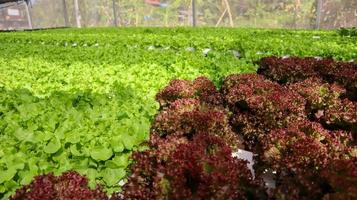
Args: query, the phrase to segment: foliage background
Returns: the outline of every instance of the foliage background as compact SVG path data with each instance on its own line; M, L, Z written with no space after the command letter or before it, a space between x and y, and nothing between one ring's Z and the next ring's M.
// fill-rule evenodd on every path
M250 27L273 28L298 28L311 29L316 28L316 9L318 0L196 0L197 20L197 26L216 26L219 19L226 8L227 2L230 8L232 22L229 17L228 12L223 15L222 19L218 26ZM114 1L117 10L118 26L162 26L166 27L191 26L192 22L192 0L161 0L161 6L153 6L147 3L143 0L78 0L81 17L81 23L83 27L101 27L114 26L113 1ZM328 29L357 26L357 0L322 0L321 19L320 28ZM32 0L31 15L33 20L34 28L55 27L65 26L63 11L63 0ZM74 6L75 0L65 0L68 12L70 26L76 26ZM18 5L21 9L25 6Z

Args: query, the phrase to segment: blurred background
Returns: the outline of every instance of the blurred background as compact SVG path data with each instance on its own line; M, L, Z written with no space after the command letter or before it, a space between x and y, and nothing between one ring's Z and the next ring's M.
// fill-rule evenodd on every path
M357 0L14 0L0 0L0 30L52 28L59 27L109 27L113 26L124 27L133 27L137 26L154 27L202 26L219 27L237 27L272 28L333 29L343 27L353 27L357 26Z

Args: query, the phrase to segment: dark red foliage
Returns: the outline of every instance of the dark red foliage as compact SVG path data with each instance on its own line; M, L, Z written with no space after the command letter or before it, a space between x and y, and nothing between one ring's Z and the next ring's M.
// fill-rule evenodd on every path
M75 172L67 172L58 177L54 176L52 173L35 177L32 183L21 188L17 190L15 195L9 199L12 200L26 200L30 199L53 200L107 200L109 199L105 192L104 193L100 187L92 191L88 186L88 179Z
M324 60L316 61L316 62L314 66L314 70L318 72L320 77L321 77L325 80L331 83L334 82L342 85L346 88L347 92L347 97L353 101L357 101L357 62L342 62L334 61L331 59L322 59Z
M353 138L353 142L356 146L357 138L357 102L352 102L347 99L344 99L344 100L336 102L336 104L325 110L323 114L319 119L319 121L327 127L331 129L335 129L351 131L352 133Z
M254 181L245 161L237 159L232 157L230 147L219 137L207 134L195 134L191 142L185 142L177 146L173 152L169 153L166 159L160 159L160 154L161 148L149 150L141 153L136 153L134 156L135 163L131 167L133 174L129 179L128 183L123 187L122 199L223 199L260 199L265 197L265 193L260 181L256 180Z
M319 124L306 121L301 123L295 124L287 128L274 130L269 133L261 142L262 146L262 152L259 156L259 166L256 166L257 169L262 168L275 170L277 174L276 178L277 186L272 195L278 199L321 199L327 193L331 192L331 188L328 181L321 175L322 170L330 167L332 160L344 158L349 159L354 156L353 149L347 146L351 139L346 132L332 132L325 129Z
M234 114L232 122L235 128L242 132L249 147L253 147L256 141L272 129L285 127L294 122L303 120L306 118L305 107L305 100L297 93L275 83L265 79L263 76L255 74L245 74L241 75L231 75L226 78L222 87L223 96L228 106Z
M322 176L322 172L329 167L334 160L351 159L357 154L351 135L353 131L357 113L355 103L345 98L346 91L344 83L335 79L331 81L321 75L315 68L317 60L311 58L300 62L298 72L290 74L285 80L279 80L280 83L293 83L285 86L266 79L262 76L254 74L232 75L226 78L221 89L225 107L231 110L230 122L238 134L242 134L247 148L257 153L255 170L258 178L265 169L276 171L276 188L271 191L270 198L275 199L318 199L336 196L338 193L326 176ZM191 137L201 133L208 133L222 137L226 143L232 144L223 136L218 133L230 126L227 122L228 116L223 106L216 104L209 104L196 97L192 98L185 97L184 99L170 102L170 106L163 107L154 124L153 132L161 136L156 136L155 140L164 142L159 142L155 149L162 149L163 153L155 152L161 160L156 160L156 168L168 169L172 164L172 173L169 177L179 174L177 177L161 180L156 185L161 185L161 193L170 194L170 191L175 191L170 198L185 199L187 195L192 195L192 191L198 191L199 186L191 184L186 189L175 190L170 187L173 180L175 186L188 185L181 179L187 175L187 168L201 172L205 169L192 162L185 162L184 158L194 159L195 155L194 151L189 148ZM171 141L171 137L183 138L178 144ZM198 180L194 172L187 181ZM310 61L314 62L308 68L303 66ZM181 155L177 161L170 155ZM178 151L182 146L186 146L187 151ZM285 71L280 71L280 76L286 75ZM312 119L320 123L309 122L308 119ZM290 58L291 63L299 58ZM305 75L303 70L311 70ZM150 198L163 196L151 195ZM324 129L327 127L334 131ZM343 190L343 194L349 193ZM328 126L332 124L336 127ZM182 166L184 170L177 166ZM163 177L162 172L159 177Z
M168 86L166 86L163 90L159 92L156 96L157 101L159 102L161 106L164 106L178 99L185 98L189 98L193 96L194 96L194 92L191 86L191 82L187 80L171 80Z
M357 197L357 162L356 158L347 159L342 159L330 160L328 165L318 173L315 171L300 171L293 173L282 175L278 178L278 185L272 195L272 199L297 200L324 199L322 200L355 200Z
M159 158L158 159L166 161L171 154L176 151L177 147L181 145L181 144L185 144L189 142L190 141L188 138L181 136L172 135L168 135L164 137L160 137L160 136L155 134L151 134L149 144L151 148L152 149L159 150L155 152L155 157Z
M169 135L184 136L189 138L198 133L206 133L220 136L228 144L235 149L242 147L242 142L238 135L235 134L229 124L229 118L227 115L227 111L222 107L208 105L200 102L200 100L192 99L180 99L171 103L171 105L166 109L162 109L160 113L156 117L152 127L152 134L157 134L162 136Z
M278 121L277 123L287 120L293 120L290 118L295 118L297 119L305 115L304 109L305 101L300 95L286 88L263 78L262 76L254 74L245 74L243 75L233 75L228 77L225 81L223 87L224 97L229 107L234 111L246 112L247 111L260 117L265 121L265 120L269 123L273 123L273 121Z
M324 82L320 79L316 78L311 78L304 81L296 83L290 85L290 89L296 91L301 95L307 100L307 105L306 107L310 118L320 122L330 129L341 129L356 132L357 126L357 103L351 101L347 99L341 99L341 96L345 93L345 89L340 86L336 84L331 84Z
M178 135L183 135L189 131L185 131L186 127L182 127L181 124L182 116L183 114L188 112L192 112L200 107L200 101L195 99L179 99L174 102L170 105L168 109L164 109L159 112L155 118L152 128L154 133L156 134L163 135L172 134L179 131Z
M341 84L345 86L349 86L356 87L357 85L357 62L341 62L335 61L332 59L323 59L315 62L313 68L314 66L315 71L319 73L320 76L324 79L329 82L336 82Z
M156 95L156 99L160 104L162 108L166 107L176 100L181 99L190 98L199 99L203 102L210 104L218 105L222 104L222 98L212 81L205 77L198 77L194 81L182 80L174 80L170 81L169 85L166 87Z
M271 57L266 57L257 62L259 66L258 73L261 74L270 79L284 84L287 83L291 83L301 81L309 77L318 76L318 74L312 66L316 62L316 58L308 57L304 58L294 57L282 58L274 56L269 56Z
M344 145L345 141L339 141L339 135L335 135L334 133L323 128L320 124L306 121L307 122L296 123L287 128L272 130L261 142L264 154L261 155L264 163L274 170L278 170L282 172L291 171L295 172L301 170L307 170L314 171L326 167L329 162L329 160L341 157L348 153L348 149Z
M329 184L333 191L324 196L324 200L353 200L357 199L357 157L350 159L339 159L331 161L328 167L322 171L322 177L326 178Z
M283 200L318 200L323 198L324 194L328 193L330 189L326 181L317 174L309 171L303 172L305 173L299 172L288 174L278 175L279 177L277 180L277 187L273 191L271 195L270 199Z
M177 151L177 148L182 144L188 143L190 141L186 138L181 136L168 135L164 138L155 134L151 134L149 144L150 150L142 152L134 152L133 157L134 162L131 166L131 170L132 174L128 179L128 183L123 187L123 193L117 193L113 194L112 200L127 199L149 200L154 199L166 199L165 188L165 182L163 182L163 176L165 172L166 168L166 163L172 159L172 154Z
M232 157L230 148L219 138L215 136L208 136L204 134L200 134L195 137L192 143L188 143L180 146L178 150L173 154L172 159L167 165L167 172L168 180L176 187L172 187L172 199L247 199L251 196L257 199L262 193L260 185L262 183L253 180L251 173L247 167L247 162Z
M206 77L199 77L195 79L192 84L195 91L195 95L199 96L201 100L216 104L218 104L222 103L221 98L218 91L213 82Z
M339 85L335 84L330 84L325 82L319 78L310 78L303 81L292 84L288 87L292 90L297 92L301 95L306 99L308 103L307 107L310 112L315 112L321 110L326 110L340 100L340 97L346 92L344 88ZM317 114L316 112L312 114Z
M356 62L353 69L350 68L342 69L341 70L335 78L335 82L336 81L341 84L344 85L347 91L347 96L350 100L355 101L357 101L357 62Z
M335 61L329 58L317 59L309 57L303 58L296 57L282 58L274 56L263 58L256 63L259 65L258 73L263 75L268 78L283 84L288 83L293 83L305 80L305 79L313 77L317 77L321 78L330 83L334 82L344 86L347 91L347 97L355 102L357 99L357 62L347 62Z

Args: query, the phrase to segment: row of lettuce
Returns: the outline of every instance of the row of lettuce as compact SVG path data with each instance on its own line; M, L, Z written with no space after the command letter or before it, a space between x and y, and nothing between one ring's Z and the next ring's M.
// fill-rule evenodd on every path
M136 152L132 155L133 162L130 166L131 174L123 184L122 190L107 197L100 186L93 190L87 188L87 180L74 172L68 172L59 177L55 177L51 174L37 177L30 185L18 190L13 199L82 199L109 199L113 200L128 199L292 199L356 199L357 189L357 149L356 145L357 123L357 104L355 96L348 92L357 88L357 63L336 62L330 59L300 58L295 57L287 58L269 57L260 60L259 74L249 74L231 75L226 77L220 90L207 77L200 77L192 81L184 80L173 80L155 96L160 105L160 109L152 124L150 140L146 143L149 149ZM238 149L251 150L255 155L254 174L249 170L247 161L231 156ZM276 186L267 187L264 177L267 171L271 172ZM281 73L288 69L288 73Z
M40 32L30 32L4 33L0 34L0 41L2 45L30 45L42 47L71 48L87 49L100 48L109 48L113 51L129 49L148 49L180 51L189 48L200 50L207 48L218 51L237 50L245 57L251 59L256 59L265 56L274 55L321 56L326 57L330 56L339 59L349 60L356 58L356 40L352 37L340 37L333 31L314 31L292 30L239 29L200 29L180 28L170 29L138 28L132 29L91 29L77 30L73 29L57 30L52 30Z
M150 138L149 133L155 115L160 108L160 104L154 100L156 93L173 79L192 80L200 76L206 76L218 86L223 83L222 77L232 74L239 74L257 71L253 61L270 54L282 55L323 56L330 56L347 61L356 58L357 51L354 39L337 37L333 32L318 32L274 30L193 29L84 29L78 30L68 29L24 33L18 32L0 34L0 173L0 198L7 199L17 188L30 183L34 176L51 172L56 176L68 171L74 170L87 177L89 186L93 189L97 183L109 194L120 190L121 186L117 184L120 180L124 180L129 174L130 157L133 151L146 149L141 144Z

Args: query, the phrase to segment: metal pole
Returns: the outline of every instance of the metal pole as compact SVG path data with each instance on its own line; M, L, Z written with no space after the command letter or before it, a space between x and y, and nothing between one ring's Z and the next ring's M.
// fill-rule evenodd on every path
M317 8L316 13L316 28L319 29L320 29L321 19L321 13L323 1L321 0L317 0L317 5L316 10Z
M116 3L117 18L118 27L119 26L120 26L122 22L121 19L120 12L121 12L120 8L121 2L120 4L120 0L117 0Z
M29 7L29 1L24 1L26 0L22 1L25 3L26 13L27 13L28 25L30 29L33 29L33 27L31 15Z
M69 22L67 8L66 4L66 0L62 0L63 12L65 24L66 27L69 27Z
M192 0L192 24L194 28L197 24L196 19L196 0Z
M6 16L7 15L3 14L4 20L3 18L4 22L3 20L4 27L2 28L5 29L5 30L10 28L9 27L6 17ZM1 14L1 9L0 12Z
M118 24L117 17L116 4L116 0L112 0L113 6L113 10L114 22L114 26L116 26L117 28Z
M74 0L74 6L75 10L76 22L78 28L81 28L81 18L79 6L78 0Z

